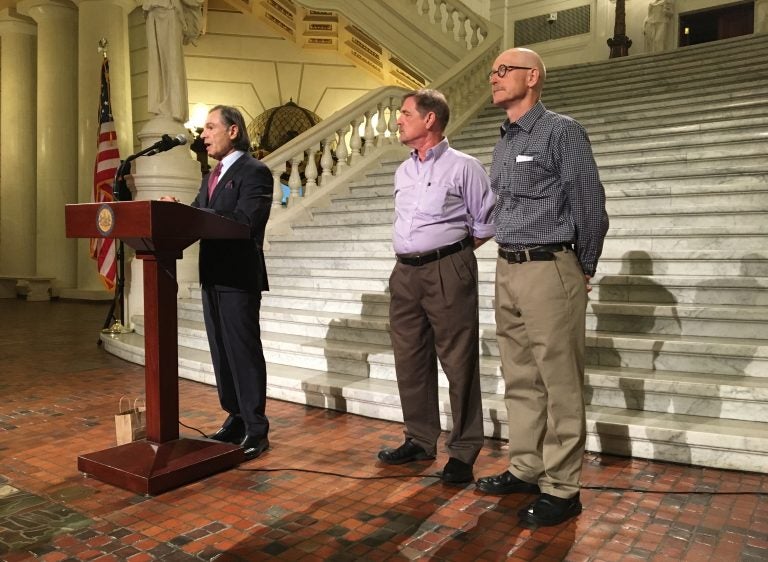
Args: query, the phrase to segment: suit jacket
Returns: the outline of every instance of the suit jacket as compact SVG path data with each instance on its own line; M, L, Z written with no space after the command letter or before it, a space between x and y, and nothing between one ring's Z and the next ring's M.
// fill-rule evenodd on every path
M234 162L220 178L209 202L208 199L208 174L202 180L199 192L192 206L213 212L249 226L251 230L251 239L233 240L202 239L200 243L199 262L200 281L202 286L214 286L218 289L230 288L254 293L269 290L263 250L264 235L272 204L273 184L271 172L263 163L246 153Z

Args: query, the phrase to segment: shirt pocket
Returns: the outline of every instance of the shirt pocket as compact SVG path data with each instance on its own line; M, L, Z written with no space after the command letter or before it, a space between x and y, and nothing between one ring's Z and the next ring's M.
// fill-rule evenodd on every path
M449 196L449 188L441 186L430 186L421 192L418 204L418 209L422 214L435 217L445 214L446 202Z
M537 157L532 160L515 162L511 172L510 178L511 190L514 196L522 198L537 199L543 198L547 196L546 190L549 183L547 179L551 174Z

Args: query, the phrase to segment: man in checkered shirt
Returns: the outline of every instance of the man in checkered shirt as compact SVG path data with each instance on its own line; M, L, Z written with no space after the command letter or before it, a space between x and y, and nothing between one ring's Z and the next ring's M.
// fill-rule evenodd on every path
M586 434L583 389L585 354L585 316L589 281L594 274L608 227L604 192L586 132L574 119L546 110L540 99L547 71L539 55L527 49L511 49L499 54L489 75L494 104L507 111L491 164L491 187L497 197L494 218L499 254L497 261L495 305L498 342L504 379L509 432L510 463L507 472L478 479L476 488L490 494L538 493L537 500L517 513L524 522L536 525L555 525L579 514L582 508L579 498L580 478Z

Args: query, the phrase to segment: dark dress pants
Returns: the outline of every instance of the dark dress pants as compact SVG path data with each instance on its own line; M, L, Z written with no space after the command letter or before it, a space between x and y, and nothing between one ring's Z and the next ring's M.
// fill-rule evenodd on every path
M429 453L435 453L437 441L441 431L439 408L437 358L449 382L450 411L452 427L446 443L450 456L472 465L483 445L483 427L481 394L479 378L479 338L477 264L473 249L469 248L422 266L411 266L397 263L390 277L390 324L397 379L406 431L405 435Z
M251 293L235 289L207 286L202 289L203 312L221 407L233 417L243 419L247 434L257 436L267 436L270 424L265 414L266 400L266 367L260 335L259 316L261 300L261 293Z

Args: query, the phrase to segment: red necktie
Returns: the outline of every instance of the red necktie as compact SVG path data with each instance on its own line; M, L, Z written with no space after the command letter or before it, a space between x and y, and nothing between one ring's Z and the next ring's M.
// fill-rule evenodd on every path
M218 182L222 165L220 161L215 167L213 171L210 175L208 181L208 198L210 202L213 193Z

